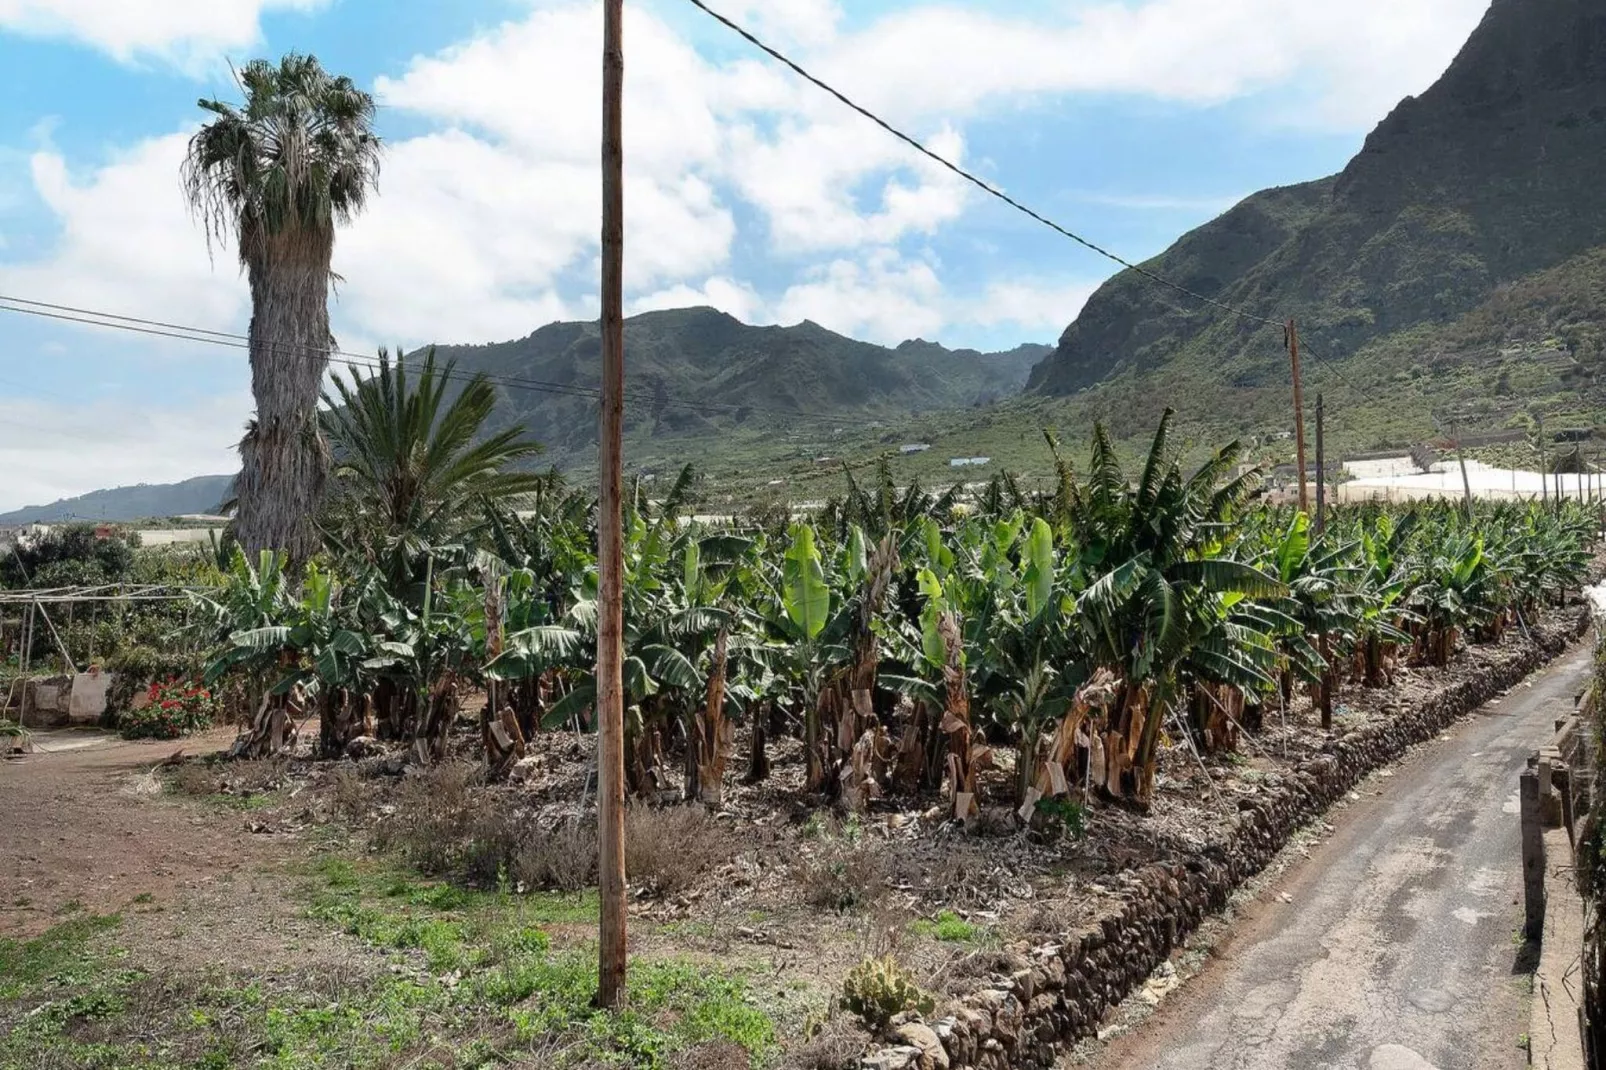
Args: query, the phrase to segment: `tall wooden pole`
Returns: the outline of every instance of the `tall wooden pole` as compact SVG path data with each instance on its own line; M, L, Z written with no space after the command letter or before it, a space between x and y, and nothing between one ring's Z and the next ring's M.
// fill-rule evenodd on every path
M1546 458L1543 419L1542 415L1536 417L1537 421L1538 438L1537 451L1539 455L1539 461L1541 480L1541 499L1542 503L1548 502L1548 466Z
M624 350L622 285L624 241L622 107L624 65L622 43L623 0L604 0L601 286L602 396L600 422L599 571L599 628L596 684L600 738L598 786L600 929L598 1006L619 1008L624 1000L627 956L624 843L624 742L622 668L622 442Z
M1285 338L1291 361L1294 397L1296 445L1299 487L1299 507L1302 512L1309 512L1306 460L1306 443L1304 430L1303 397L1299 357L1299 346L1296 322L1291 318L1286 325Z
M1319 392L1316 401L1316 466L1317 472L1315 529L1318 534L1325 532L1326 486L1326 476L1324 434L1324 396Z
M1459 434L1459 425L1452 427L1452 432L1456 452L1464 487L1465 505L1469 521L1472 517L1474 510L1473 497L1464 451Z

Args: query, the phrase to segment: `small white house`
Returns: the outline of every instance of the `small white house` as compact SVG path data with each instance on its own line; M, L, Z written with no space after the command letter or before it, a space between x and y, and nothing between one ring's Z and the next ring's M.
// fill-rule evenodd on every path
M976 467L981 467L990 464L991 457L969 457L967 458L952 458L949 465L953 468Z
M904 455L909 455L927 452L931 449L930 444L907 444L900 447L900 453Z

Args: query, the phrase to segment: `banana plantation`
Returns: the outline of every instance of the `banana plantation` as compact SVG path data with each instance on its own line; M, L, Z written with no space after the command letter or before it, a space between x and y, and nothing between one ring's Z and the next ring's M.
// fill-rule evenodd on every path
M1085 468L1049 437L1057 478L1038 488L1001 476L978 493L856 482L815 516L705 524L688 517L695 480L689 468L666 494L633 493L625 521L625 663L628 786L654 802L675 794L717 807L728 782L769 778L776 744L802 744L800 794L811 803L861 812L883 798L939 800L959 820L1005 804L1025 824L1094 798L1143 808L1152 797L1160 752L1229 753L1299 703L1328 725L1350 691L1388 687L1401 665L1444 666L1463 644L1498 640L1583 584L1600 519L1579 503L1339 509L1319 531L1305 514L1259 503L1260 476L1232 444L1186 468L1165 417L1140 465L1126 467L1102 429L1094 429ZM516 432L481 435L495 392L481 380L461 388L432 360L416 375L392 364L340 381L324 420L337 462L321 554L292 568L282 556L234 554L213 593L197 598L209 647L208 682L227 681L251 697L237 755L261 757L285 750L316 715L319 755L338 758L359 737L406 744L410 761L426 765L471 750L493 778L507 774L544 733L586 734L593 726L597 578L592 494L521 470L536 448Z

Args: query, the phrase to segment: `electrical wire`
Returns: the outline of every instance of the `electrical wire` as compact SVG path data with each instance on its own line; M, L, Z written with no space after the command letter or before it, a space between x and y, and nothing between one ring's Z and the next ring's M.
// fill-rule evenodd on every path
M1082 236L1036 211L980 177L954 163L852 99L728 17L714 10L701 0L687 0L691 4L812 84L945 169L1048 228L1099 255L1160 285L1192 299L1250 321L1282 327L1282 322L1226 303L1193 290L1129 260Z
M243 349L250 349L249 336L5 295L0 295L0 310L9 311L94 326L107 327L156 336ZM457 372L446 374L444 369L438 369L437 374L452 381L471 382L480 377L493 384L594 399L600 398L600 389L493 374L479 375ZM334 347L326 349L303 343L264 340L261 344L272 351L309 352L372 369L380 366L380 358L348 352ZM419 369L423 364L403 358L391 361L396 367ZM652 395L627 392L626 397L638 400L654 400Z
M0 294L0 310L84 325L117 329L129 332L245 350L250 348L249 336L162 321ZM792 419L841 422L845 414L820 413L764 405L685 401L644 392L625 391L624 398L652 405L663 405L704 413L770 412ZM504 374L474 373L437 368L436 374L448 380L468 383L482 379L492 385L596 401L601 399L601 389ZM379 358L330 347L326 349L305 343L265 341L260 344L280 352L309 352L375 371L382 365ZM418 370L424 365L416 359L409 361L399 356L390 360L393 366Z

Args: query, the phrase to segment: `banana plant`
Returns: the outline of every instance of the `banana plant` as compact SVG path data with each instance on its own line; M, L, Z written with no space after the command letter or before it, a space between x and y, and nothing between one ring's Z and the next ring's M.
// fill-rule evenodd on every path
M1088 481L1074 496L1071 519L1080 541L1078 620L1091 667L1109 670L1116 681L1109 725L1100 741L1102 762L1092 762L1096 782L1111 794L1144 802L1151 796L1158 744L1165 715L1183 695L1182 666L1192 651L1191 640L1202 632L1199 615L1213 616L1228 595L1265 600L1281 597L1286 590L1279 580L1250 563L1225 557L1225 538L1233 518L1259 484L1258 470L1234 474L1242 448L1235 442L1220 450L1191 477L1185 479L1169 444L1170 410L1158 430L1136 488L1128 481L1104 428L1096 425Z
M1291 668L1313 684L1324 730L1331 728L1333 699L1336 690L1334 644L1344 648L1355 640L1360 616L1359 581L1362 571L1359 541L1345 541L1334 545L1324 537L1312 536L1308 514L1295 512L1279 541L1271 548L1269 568L1287 592L1275 605L1299 623L1302 635L1285 635L1280 641ZM1314 640L1314 657L1310 648Z

